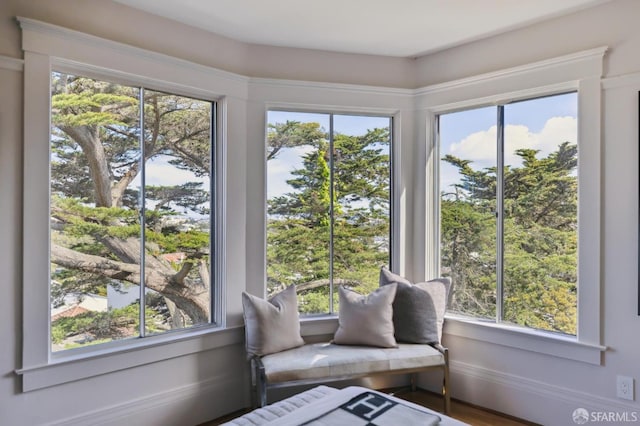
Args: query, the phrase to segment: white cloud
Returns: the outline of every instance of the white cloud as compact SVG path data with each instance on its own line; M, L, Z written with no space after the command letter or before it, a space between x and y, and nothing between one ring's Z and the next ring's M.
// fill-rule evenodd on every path
M505 130L505 163L514 166L518 166L522 164L521 158L515 155L515 150L523 148L538 150L538 158L544 157L556 150L560 144L566 141L577 144L577 121L576 117L551 117L538 133L530 131L526 125L506 125ZM496 148L497 127L495 125L486 130L473 133L456 143L452 143L449 150L441 153L454 155L459 158L472 161L471 165L475 170L495 166L497 157ZM457 170L447 164L441 164L440 185L443 190L450 190L452 185L460 180Z
M505 160L507 164L520 165L522 160L514 153L518 149L526 148L540 151L538 157L545 156L556 150L559 145L566 141L577 143L577 118L568 117L554 117L548 120L539 133L531 132L525 125L505 125ZM475 167L488 167L494 165L497 157L496 148L497 127L495 125L484 131L473 133L456 143L452 143L448 153L462 159L472 160Z
M577 119L573 117L554 117L547 121L539 136L541 153L545 155L556 150L561 143L568 141L573 144L577 143Z
M448 153L462 159L472 160L474 163L479 162L486 162L491 160L495 163L496 153L496 148L497 126L493 125L488 130L473 133L467 136L459 142L451 144L450 149Z

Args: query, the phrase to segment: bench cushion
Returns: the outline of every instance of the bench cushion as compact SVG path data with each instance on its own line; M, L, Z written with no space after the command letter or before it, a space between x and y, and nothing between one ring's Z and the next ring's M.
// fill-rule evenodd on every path
M420 344L400 344L395 348L378 348L362 346L353 346L337 345L329 343L315 343L262 357L267 382L274 383L301 380L310 380L328 378L332 379L342 377L359 375L363 376L371 374L402 370L409 370L444 365L444 356L432 346Z

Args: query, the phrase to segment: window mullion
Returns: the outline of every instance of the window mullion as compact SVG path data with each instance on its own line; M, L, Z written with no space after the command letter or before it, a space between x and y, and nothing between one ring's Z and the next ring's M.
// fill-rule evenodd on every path
M209 135L210 149L210 172L209 170L210 181L209 190L211 195L209 203L210 219L209 246L209 277L210 309L209 322L218 324L221 320L222 304L221 296L218 285L220 281L218 273L218 262L220 254L218 248L222 247L222 243L216 245L216 239L220 238L220 232L218 218L218 191L217 168L218 164L217 127L217 102L211 102L211 109Z
M496 322L502 322L504 311L504 290L503 286L504 268L504 106L500 104L497 108L497 156L496 179Z
M140 260L140 283L139 287L140 291L139 300L139 331L140 337L145 337L146 332L145 315L146 305L145 282L145 209L146 192L145 171L145 140L144 136L145 130L145 116L144 112L145 98L144 88L140 86L139 97L139 125L140 129L139 133L140 155L140 207L140 237L141 241Z
M334 290L334 282L333 278L334 268L333 262L334 258L334 207L334 157L333 153L334 135L334 114L329 114L329 151L328 155L329 161L329 230L329 312L334 314L334 306L333 302Z

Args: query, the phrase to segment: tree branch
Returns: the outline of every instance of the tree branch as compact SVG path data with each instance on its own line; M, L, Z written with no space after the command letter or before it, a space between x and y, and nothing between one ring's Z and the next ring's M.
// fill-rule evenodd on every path
M133 284L140 285L140 270L139 265L111 260L98 256L83 253L54 244L51 244L51 262L64 267L71 269L81 270L85 272L95 273L109 278L128 281Z
M329 285L330 283L329 279L319 279L321 280L316 280L296 285L296 289L298 292L307 291L312 289ZM342 279L338 278L333 280L333 285L352 286L356 286L360 284L360 282L354 280Z

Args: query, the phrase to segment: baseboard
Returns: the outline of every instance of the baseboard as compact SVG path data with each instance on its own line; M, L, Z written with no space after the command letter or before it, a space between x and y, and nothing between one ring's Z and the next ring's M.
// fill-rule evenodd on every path
M149 426L196 425L241 409L249 405L248 381L235 375L226 375L222 377L217 377L150 395L118 405L114 405L60 420L46 424L52 426L82 426L90 424L94 426L119 426L124 425ZM247 382L247 386L238 386L242 382Z
M451 361L450 370L452 382L452 397L467 402L520 418L541 424L568 425L574 424L572 416L574 411L579 408L585 409L589 412L620 413L621 415L634 413L640 418L640 409L637 405L583 392L573 389L555 385L462 362Z

